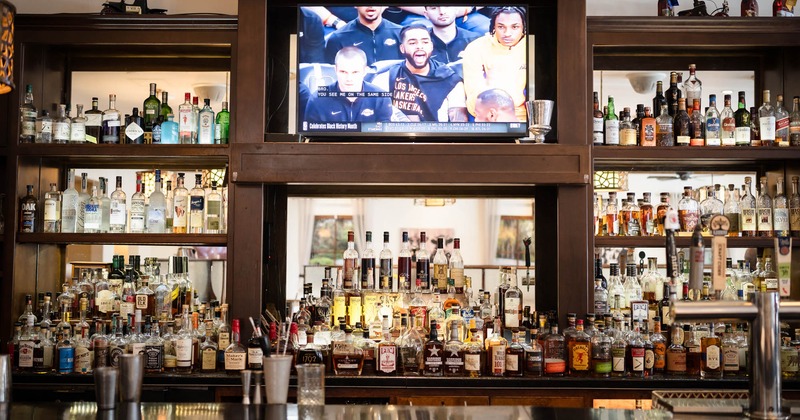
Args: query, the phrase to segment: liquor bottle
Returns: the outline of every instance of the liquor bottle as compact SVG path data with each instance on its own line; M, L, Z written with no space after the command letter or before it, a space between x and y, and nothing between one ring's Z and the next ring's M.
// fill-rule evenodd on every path
M550 327L550 333L545 336L543 340L544 372L544 376L562 376L566 373L567 349L565 339L563 335L558 332L558 324L555 320L551 320Z
M721 349L722 367L722 372L724 376L738 376L740 368L739 351L739 345L734 336L731 324L726 324L724 334L720 344Z
M101 215L100 228L100 233L108 233L110 230L110 203L111 201L108 195L108 179L104 177L99 177L100 185L100 193L99 197L100 203L100 211Z
M568 348L569 372L569 376L587 376L590 372L590 359L592 355L590 337L584 331L583 320L579 319L576 325L576 332L569 337L567 344Z
M20 117L20 134L19 143L34 143L36 136L36 124L37 112L36 108L33 104L33 100L32 85L28 84L25 90L25 97L19 109Z
M789 117L790 121L789 126L789 146L800 146L800 97L796 96L793 99L793 108L792 112Z
M777 98L775 110L775 141L777 146L784 147L790 146L789 129L790 121L789 112L783 107L783 95L777 95Z
M639 144L642 146L657 146L657 128L656 118L652 114L650 107L644 107L644 116L640 122L640 129Z
M205 191L202 187L202 174L195 174L195 186L190 190L189 195L188 233L202 233L204 232L203 228L205 220L206 199L205 195Z
M627 345L626 335L621 330L621 319L617 318L616 320L619 331L617 331L611 336L613 340L611 346L611 359L612 365L611 372L611 376L618 377L622 377L627 376L626 364L625 360Z
M174 345L176 357L176 370L180 373L190 373L192 370L193 354L191 326L191 320L189 316L189 305L182 305L182 313L181 318L182 326L175 336L175 343Z
M105 334L105 323L101 320L95 318L95 332L89 339L91 346L91 351L93 352L92 365L92 369L109 366L109 338Z
M663 82L659 80L656 83L656 93L652 101L652 113L660 112L662 105L668 105L666 98L663 93Z
M633 123L632 123L630 115L630 108L626 107L623 110L623 115L621 120L619 123L619 146L637 146L637 133Z
M757 236L757 212L756 199L751 192L751 179L749 176L745 178L745 183L743 186L743 195L740 200L741 218L741 233L743 237L753 237Z
M714 334L710 334L701 338L701 350L702 354L701 365L701 378L722 378L723 374L723 368L721 344L721 338Z
M761 145L768 147L775 146L776 136L776 121L775 108L770 103L770 90L764 90L762 94L763 100L763 104L758 110L759 130Z
M696 73L696 64L689 64L689 78L684 82L683 86L683 90L685 94L687 104L693 104L695 99L701 102L702 98L702 82L697 78ZM698 110L703 108L700 106L698 106Z
M612 347L613 339L605 332L601 330L590 338L591 358L591 373L593 377L605 378L609 377L612 370Z
M609 192L606 210L606 224L607 232L608 236L618 236L620 231L619 221L618 216L618 207L617 203L616 192Z
M620 234L626 236L640 236L642 228L640 224L641 216L641 208L636 204L635 193L629 192L627 195L627 204L623 206L621 213L620 230Z
M110 144L120 144L120 133L121 121L119 112L115 109L116 105L116 94L109 94L109 108L102 112L102 132L101 143Z
M145 359L145 372L150 373L160 373L163 371L164 349L164 341L160 335L160 331L158 322L152 319L151 323L150 334L145 343L144 357Z
M594 297L594 307L595 313L599 313L603 314L608 312L608 290L602 286L602 282L600 278L595 278Z
M247 351L245 347L240 344L240 324L239 319L232 319L231 336L231 343L225 350L224 363L226 372L231 373L237 373L242 370L246 369Z
M759 237L769 237L773 236L773 201L767 190L768 186L766 177L761 177L760 182L759 195L756 201L757 225L757 232Z
M602 267L602 258L595 258L595 280L600 280L603 288L606 289L608 288L607 280L603 274ZM608 312L606 311L598 312L596 309L595 312L597 314L604 314ZM534 322L536 320L531 320Z
M700 221L704 233L710 233L710 229L709 222L712 217L719 214L723 214L724 210L724 203L715 196L720 193L721 184L715 184L713 188L707 188L707 197L700 204Z
M143 191L144 186L142 184L141 177L137 173L136 192L131 196L130 215L130 233L144 233L145 231L146 216L145 211L145 195Z
M122 189L122 176L116 176L116 189L111 195L110 205L109 230L112 233L126 233L127 217L127 200L125 192Z
M19 224L21 233L33 233L40 229L37 219L38 215L38 200L33 194L33 185L27 185L26 188L27 192L25 196L20 199L20 220Z
M683 344L686 349L686 375L699 377L702 369L702 352L701 339L695 332L691 325L686 324L683 326L684 336L684 340Z
M42 110L40 116L36 118L35 125L35 143L53 143L53 120L47 110Z
M800 177L796 176L792 176L792 194L789 200L790 233L792 237L800 237Z
M449 339L444 346L443 352L444 362L444 376L453 377L458 377L465 376L465 343L461 342L460 332L464 325L459 325L450 329L449 335Z
M161 107L161 103L156 95L156 83L149 83L150 95L144 100L142 109L144 110L143 123L144 135L147 143L152 143L152 137L153 127L156 123L161 112L160 107Z
M772 262L771 258L767 257L768 258L764 258L764 269L757 274L757 280L759 284L759 288L761 292L770 291L778 292L778 284L777 273L773 269Z
M200 371L207 373L214 372L217 370L218 346L214 338L213 320L205 320L206 325L205 330L206 338L200 345L200 357L201 361L200 366Z
M593 114L592 118L593 136L593 145L604 145L604 129L603 114L601 110L600 111L598 92L594 91L593 94Z
M62 199L62 195L57 189L57 183L50 183L50 191L45 193L43 216L43 232L48 233L57 233L61 231L61 219Z
M436 329L441 342L446 338L445 332L446 320L446 314L444 311L442 302L440 300L440 295L438 291L433 293L433 298L429 303L427 309L427 324L421 323L429 331ZM416 321L420 322L419 317Z
M397 372L403 375L418 376L421 374L421 370L423 353L423 339L420 335L418 329L408 326L408 318L404 316L401 319L401 333L396 342L398 347L400 367ZM412 314L412 325L414 318Z
M604 126L605 130L605 145L620 145L620 137L619 124L614 105L614 100L613 96L608 96L608 110L605 114Z
M193 122L192 111L191 95L188 91L185 95L185 102L178 107L179 111L178 118L179 116L179 135L181 144L192 144L193 142L192 134L193 130L192 123Z
M77 112L77 116L70 121L69 142L78 144L86 142L86 119L83 114L83 105L81 104L76 105Z
M784 193L784 177L778 177L776 195L773 200L773 214L774 236L790 236L791 232L790 225L790 210L789 201Z
M423 374L425 376L435 376L433 377L443 376L444 366L443 367L444 349L444 344L439 340L436 321L432 321L430 330L429 339L424 345Z
M87 203L91 197L88 193L88 177L87 173L81 173L81 189L78 195L78 205L76 225L75 233L84 233L85 217L85 207Z
M173 114L172 108L168 104L168 91L162 91L161 96L161 101L159 109L159 115L162 121L166 121L168 116Z
M488 372L489 376L504 376L506 368L505 361L506 350L508 343L506 339L501 335L502 325L500 317L496 317L494 321L494 327L491 336L487 338L486 342L488 365ZM561 353L563 365L563 335L562 338L562 346ZM547 349L545 346L545 363L547 363ZM563 368L561 371L563 376Z
M738 102L738 110L734 113L735 125L735 146L751 146L751 115L746 108L745 95L745 91L739 91L738 94L739 97Z
M365 238L365 248L361 254L361 264L359 272L360 274L360 288L365 291L375 287L375 254L372 245L372 231L366 231Z
M414 290L418 292L428 292L431 286L430 281L430 268L429 257L427 249L427 237L426 232L420 232L419 249L415 252L416 260L416 285Z
M761 140L760 133L760 124L759 117L757 111L755 107L750 107L750 113L751 117L750 124L750 145L757 147L764 145Z
M670 85L665 94L668 108L668 112L670 116L674 118L677 113L678 109L678 101L682 95L681 91L678 87L678 72L670 72Z
M71 120L67 117L66 106L65 104L59 104L57 115L52 124L52 134L54 143L63 144L69 143L70 139L71 124Z
M228 109L228 102L224 101L222 103L222 110L217 114L215 124L215 143L220 144L228 144L229 140L230 113Z
M206 210L205 233L212 234L216 234L221 233L222 219L222 196L217 190L217 181L211 181L211 192L209 192L206 201Z
M215 131L214 124L215 120L214 113L210 105L210 99L206 98L204 100L204 106L198 113L197 144L214 144L215 138Z
M721 116L716 106L716 95L709 95L709 106L705 115L705 146L718 146L722 145L721 134ZM730 101L728 98L727 109L729 110Z
M652 318L654 327L653 332L650 336L650 340L653 346L653 370L656 375L664 374L666 370L666 362L667 344L666 339L661 332L661 317L657 316Z
M340 341L334 341L332 351L332 361L334 372L337 376L360 376L363 368L363 353L361 349L355 346L353 338L353 330L347 325L344 330L345 334L344 339Z
M143 128L142 129L144 123L137 107L134 107L130 116L126 118L124 132L125 144L145 144L145 134Z
M639 321L635 321L635 326L631 334L631 337L626 348L626 369L628 376L640 378L646 376L645 363L646 355L645 342L640 331Z
M431 287L440 293L447 293L448 285L448 266L449 264L447 256L444 249L444 238L440 237L437 240L437 249L434 255L433 262L433 270L434 285Z
M411 261L412 257L408 237L408 232L403 231L402 234L402 245L398 257L397 265L398 291L403 292L408 292L412 290L412 280Z
M196 95L192 97L191 128L191 132L192 144L197 144L198 140L199 116L200 109L199 106L199 99Z
M692 232L700 217L700 209L699 204L692 196L692 190L690 186L684 186L684 196L680 201L678 205L679 220L680 222L682 232Z
M674 122L672 117L669 115L667 105L661 105L660 114L656 119L656 146L674 146L674 135L673 126Z
M63 327L60 332L57 347L56 346L57 372L60 374L68 374L73 372L74 368L75 349L71 339L72 335L71 335L69 327Z
M628 263L626 266L626 274L623 285L624 290L623 307L624 310L631 308L630 303L633 301L637 301L642 300L643 292L640 284L637 278L637 271L635 263Z
M165 206L166 204L165 213L165 233L173 233L174 213L174 193L172 187L172 181L167 179L165 190Z
M391 292L393 288L392 280L393 274L393 258L389 243L389 232L383 231L383 247L379 255L379 284L376 284L376 288L386 292Z
M700 112L700 99L694 99L692 110L690 117L691 128L690 131L691 135L690 142L690 146L705 146L705 125L706 119Z
M102 142L103 132L103 111L99 110L99 101L97 97L92 97L92 108L84 113L85 119L85 142L96 144Z
M735 120L733 111L731 107L731 94L725 94L724 99L724 107L719 116L721 128L720 133L720 141L722 146L732 146L736 145L735 138L736 121ZM708 131L708 121L707 123L707 133Z
M98 195L98 191L97 186L92 186L92 194L90 198L86 203L84 207L84 233L100 233L100 225L102 217L100 199Z
M512 341L505 350L505 377L521 377L525 375L526 359L525 348L523 345L525 333L516 329L512 329L511 333Z
M741 218L740 200L738 198L738 193L735 189L734 184L729 184L728 189L725 194L725 201L723 207L723 214L729 219L730 227L728 230L728 236L733 237L738 237L741 230L741 226L740 222Z
M503 328L518 328L521 326L522 318L522 309L523 293L519 288L517 276L513 273L509 273L507 277L510 287L505 291L503 299L503 321L504 319Z
M758 17L758 0L742 0L741 5L741 17Z
M640 207L639 220L639 224L642 236L654 236L656 233L656 213L651 201L651 192L644 192L642 203Z
M173 212L172 231L175 233L187 233L187 227L189 203L189 192L184 185L184 173L178 173L177 183L177 187L174 191L173 196Z
M686 103L684 98L678 98L678 109L674 117L673 128L676 141L675 146L689 146L692 134L692 126L690 118L686 110Z

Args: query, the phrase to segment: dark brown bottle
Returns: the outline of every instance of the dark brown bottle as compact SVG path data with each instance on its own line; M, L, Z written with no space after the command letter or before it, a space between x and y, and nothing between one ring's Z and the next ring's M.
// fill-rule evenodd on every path
M438 333L435 321L431 321L431 330L429 339L424 346L424 362L423 376L443 376L444 344L438 340Z
M689 146L692 134L690 118L687 112L685 100L684 98L678 98L678 109L676 114L674 117L673 130L675 138L675 146Z
M678 101L682 96L680 89L678 87L678 76L677 72L670 72L670 86L667 90L665 94L669 115L674 118L677 113L679 104L678 105Z

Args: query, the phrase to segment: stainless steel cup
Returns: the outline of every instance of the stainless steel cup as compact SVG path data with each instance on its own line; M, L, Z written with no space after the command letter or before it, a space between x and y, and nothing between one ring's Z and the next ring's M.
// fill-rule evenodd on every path
M7 404L11 402L12 375L11 368L11 359L10 355L0 355L0 404Z
M118 368L108 367L98 367L93 370L97 406L98 410L112 410L116 407L117 387L119 372Z
M286 404L288 393L289 379L293 357L289 355L272 355L269 357L263 357L263 367L267 404Z
M250 397L252 377L252 370L241 370L242 392L242 404L246 405L250 405Z
M257 370L253 372L254 380L254 389L253 396L251 400L252 404L258 405L262 404L262 393L261 389L262 385L262 380L263 372Z
M141 393L144 371L144 356L141 354L125 354L120 356L119 362L120 366L120 400L123 402L133 402L137 403L141 401Z

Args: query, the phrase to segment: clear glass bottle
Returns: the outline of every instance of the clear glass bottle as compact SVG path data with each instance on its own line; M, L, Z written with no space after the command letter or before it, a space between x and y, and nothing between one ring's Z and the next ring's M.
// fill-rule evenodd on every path
M184 187L184 178L185 174L181 172L182 173L178 173L177 184L173 194L173 212L172 231L175 233L186 233L187 229L189 202L189 190Z
M734 117L734 113L731 107L731 94L724 94L724 107L720 114L720 140L722 146L733 146L736 144L735 139L736 122Z
M102 218L101 205L100 197L98 195L97 186L92 186L92 195L84 207L85 209L84 232L87 233L100 233L100 226Z
M766 177L761 177L760 182L759 195L756 201L757 223L757 228L758 236L763 237L769 237L773 236L773 201L768 192L768 185Z
M623 109L623 113L622 119L619 123L619 146L637 146L637 135L635 127L631 120L630 113L630 108L626 107Z
M773 200L773 214L774 236L790 236L790 210L789 201L784 192L784 177L777 177L777 185L776 194Z
M678 204L679 219L682 232L693 232L695 225L700 221L700 207L698 202L692 197L692 188L689 186L684 186L684 195Z
M193 96L192 99L191 126L191 130L192 144L197 144L198 135L199 115L200 110L199 103L199 99L197 96Z
M683 90L686 100L686 104L693 104L695 99L701 102L702 98L702 82L697 78L696 73L696 64L689 64L689 77L684 81L683 86ZM701 107L697 109L703 109Z
M412 290L417 290L411 285L416 283L413 278L411 266L412 254L409 242L408 232L404 231L402 234L402 243L400 251L398 255L397 266L398 292L408 293Z
M148 233L166 233L166 200L162 190L162 184L161 171L158 169L155 170L155 185L154 190L149 197L149 204L147 214L147 222L146 224Z
M62 198L61 192L57 190L57 183L50 183L50 191L45 193L43 217L43 232L48 233L59 233L61 230L61 220Z
M215 140L215 131L214 124L215 122L214 113L210 105L210 99L206 98L204 100L204 106L198 113L197 144L214 144Z
M510 287L505 291L503 299L504 300L503 311L503 328L518 328L521 326L522 320L523 293L519 287L517 275L513 273L509 273L507 277Z
M78 144L86 142L86 119L83 114L83 105L81 104L76 105L77 112L77 116L73 118L70 123L69 142Z
M741 218L740 200L738 196L738 192L735 188L734 184L729 184L728 188L725 192L725 200L723 206L723 214L728 218L730 225L728 232L728 237L736 237L740 236L741 226L740 222Z
M624 290L623 309L627 309L631 307L629 302L642 300L643 292L636 275L636 265L633 263L628 263L626 267L626 274L623 285Z
M709 221L713 216L724 213L724 203L716 197L720 192L721 188L720 184L715 184L713 188L710 186L707 190L707 197L700 204L700 210L701 214L700 219L703 232L710 234Z
M211 181L211 191L208 195L206 204L207 208L206 212L205 233L214 234L221 233L222 219L222 196L217 190L217 181Z
M180 144L190 144L194 143L192 136L193 131L196 133L196 127L194 131L192 125L193 121L192 112L191 93L187 92L185 94L185 102L178 107L179 111L178 115L179 117L179 128Z
M741 236L746 237L753 237L757 236L757 211L756 198L751 192L751 179L749 176L745 178L745 184L742 186L743 194L740 201L741 219Z
M146 216L145 209L145 195L143 192L143 187L140 175L137 174L137 182L136 192L131 196L130 215L130 225L129 227L130 233L144 233L145 231Z
M415 252L416 260L416 285L413 291L425 293L429 292L431 287L430 262L427 247L427 236L426 232L420 232L419 249Z
M669 113L667 104L662 104L660 108L660 114L656 119L656 128L657 146L670 147L675 145L674 130L674 122L673 118Z
M85 225L85 207L91 197L89 194L88 185L88 173L81 173L81 189L79 193L78 200L78 215L76 225L76 233L83 233Z
M33 185L27 185L26 188L27 192L25 196L20 199L20 224L19 226L20 232L27 233L33 233L39 231L41 228L38 222L39 207L37 198L33 195Z
M122 176L116 176L116 189L112 192L110 200L109 229L110 233L125 233L127 225L127 198L125 193L122 189Z
M762 92L763 102L762 106L758 108L759 131L761 143L762 146L770 147L776 145L776 129L775 125L776 121L775 108L770 103L770 90L765 90Z
M100 193L99 197L100 201L100 209L101 213L100 230L101 233L108 233L110 229L110 203L111 201L108 195L108 179L104 177L100 177Z
M440 237L437 240L437 248L432 262L433 264L433 282L431 289L439 292L440 293L447 293L448 279L448 259L444 249L444 238Z
M722 123L721 116L716 106L716 94L709 95L709 106L705 114L705 146L718 146L722 145L721 138L721 128ZM731 101L728 99L728 110L730 111L729 105ZM730 116L732 119L732 111Z
M52 128L53 143L64 144L70 142L71 121L67 114L65 104L59 104L57 116L53 119Z
M65 233L78 233L77 225L79 206L79 194L74 185L74 169L69 169L68 174L66 188L62 195L62 220L61 231Z
M189 193L188 233L203 233L204 229L206 202L205 191L202 187L202 174L196 174L195 179L195 185Z
M673 120L673 129L676 141L676 146L689 146L691 141L692 133L691 128L692 126L690 117L687 111L687 107L685 98L678 98L678 109Z
M20 121L20 134L19 143L34 143L36 139L36 126L37 112L36 108L33 104L33 98L32 85L28 84L25 89L25 96L23 102L19 107Z
M607 232L608 236L618 236L620 231L619 220L618 205L616 196L616 192L609 192L606 210L606 224Z
M789 113L783 105L783 95L777 95L777 98L775 110L775 141L777 146L783 147L787 147L790 145L789 132L790 118Z
M641 227L640 223L641 215L641 208L636 204L635 193L629 192L627 195L627 202L624 204L620 213L620 234L626 236L641 236Z
M109 108L102 112L102 126L103 134L100 142L108 144L120 144L120 130L121 124L120 113L115 109L116 105L116 94L109 94Z
M35 125L35 143L53 143L53 120L47 110L42 110L40 116L36 118Z

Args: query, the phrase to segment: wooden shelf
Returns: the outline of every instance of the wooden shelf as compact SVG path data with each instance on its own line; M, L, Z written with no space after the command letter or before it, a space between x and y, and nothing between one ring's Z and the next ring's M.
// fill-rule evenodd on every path
M17 233L17 243L60 244L116 244L139 245L188 245L227 246L228 238L227 234L116 234L108 233L98 234L76 233Z
M748 165L753 166L769 161L795 160L800 158L800 147L735 147L731 146L721 147L651 147L601 146L592 146L592 153L595 169L609 169L624 170L669 168L674 169L676 165L693 168L706 167L710 168L735 166L741 168Z
M612 247L616 248L627 247L652 248L664 248L666 244L666 238L662 236L639 237L625 236L602 236L598 237L594 237L594 247ZM758 237L754 238L746 237L731 237L727 238L728 248L765 248L774 247L774 238L766 238ZM689 247L691 244L691 236L676 236L676 245L680 247ZM704 243L707 248L711 243L711 237L704 237ZM800 241L793 241L793 246L800 246Z
M233 182L292 184L469 185L494 185L519 186L565 184L589 184L591 165L586 147L551 144L437 144L415 143L240 143L232 146L231 174Z
M221 168L227 164L230 149L229 145L146 145L124 144L20 144L17 148L18 155L22 158L57 158L59 162L70 165L79 165L91 168L97 167L108 168L128 168L140 166L148 168L157 165L179 168L194 169L201 168Z
M800 35L800 23L795 19L764 17L747 18L739 17L720 18L710 17L631 17L600 16L587 18L587 34L591 45L648 46L652 48L654 39L662 39L668 42L676 35L680 36L679 48L683 51L699 48L713 49L727 46L741 48L757 46L769 46L774 47L798 45L797 35Z

